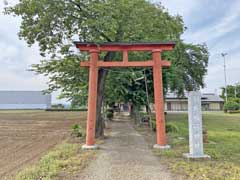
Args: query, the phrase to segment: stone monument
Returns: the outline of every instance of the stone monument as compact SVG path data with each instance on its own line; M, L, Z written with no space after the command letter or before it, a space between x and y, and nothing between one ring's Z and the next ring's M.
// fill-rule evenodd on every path
M189 146L190 152L182 155L185 157L193 159L198 158L210 158L210 156L204 154L203 149L203 144L202 125L202 120L201 101L201 93L198 91L190 91L188 97L188 112L189 132Z

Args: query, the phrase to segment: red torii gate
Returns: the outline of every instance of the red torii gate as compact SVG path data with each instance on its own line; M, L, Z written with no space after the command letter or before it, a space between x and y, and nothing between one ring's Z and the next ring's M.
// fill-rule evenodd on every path
M145 43L101 43L99 44L87 42L74 42L76 46L81 51L88 51L90 54L90 61L85 61L80 63L80 66L85 67L89 67L89 85L88 108L87 122L86 135L86 143L83 147L83 149L92 149L96 148L95 143L95 129L96 115L97 93L98 69L100 67L153 67L154 87L154 95L156 118L156 124L157 144L153 147L162 149L169 148L166 141L165 123L164 108L163 90L162 75L162 67L168 67L172 64L168 61L162 60L161 55L162 51L169 51L173 49L175 45L175 42ZM119 51L123 52L123 61L119 62L113 61L111 62L99 61L99 55L100 51ZM152 60L144 61L136 61L128 62L128 51L152 51Z

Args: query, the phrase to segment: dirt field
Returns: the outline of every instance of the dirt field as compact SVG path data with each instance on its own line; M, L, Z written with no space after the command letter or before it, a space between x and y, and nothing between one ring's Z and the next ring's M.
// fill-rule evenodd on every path
M86 112L56 112L34 111L0 111L0 179L2 179L6 176L11 176L15 174L18 170L26 165L31 163L38 159L42 154L55 145L60 142L70 134L70 126L76 123L85 124L86 116Z

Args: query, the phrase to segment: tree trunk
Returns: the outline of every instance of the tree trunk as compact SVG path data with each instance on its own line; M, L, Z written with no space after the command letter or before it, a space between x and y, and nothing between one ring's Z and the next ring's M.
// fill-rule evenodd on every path
M98 137L103 136L104 134L104 119L101 114L102 104L104 96L105 82L107 75L107 70L100 68L98 74L98 85L97 102L97 106L96 123L95 136ZM104 57L104 61L108 61L113 59L115 53L113 52L108 52L106 56Z
M104 120L101 115L101 108L103 100L104 94L105 85L105 81L107 76L107 72L105 69L101 68L99 71L98 81L97 106L96 124L95 135L97 137L103 136L104 134ZM115 42L119 42L122 40L124 32L122 29L122 25L120 24L119 23L119 27L116 34ZM115 52L108 52L104 58L104 61L108 61L112 60L115 54ZM107 39L108 41L110 40L108 39Z

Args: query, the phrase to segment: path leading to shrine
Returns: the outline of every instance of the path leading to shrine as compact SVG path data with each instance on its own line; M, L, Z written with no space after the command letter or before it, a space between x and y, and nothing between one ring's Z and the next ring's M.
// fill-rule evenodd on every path
M170 180L174 179L168 171L166 167L162 164L159 159L153 155L152 151L149 147L143 136L138 133L133 127L132 123L130 121L129 117L123 114L119 114L110 125L111 129L106 140L104 144L101 145L97 159L92 162L77 178L79 180L144 180Z

